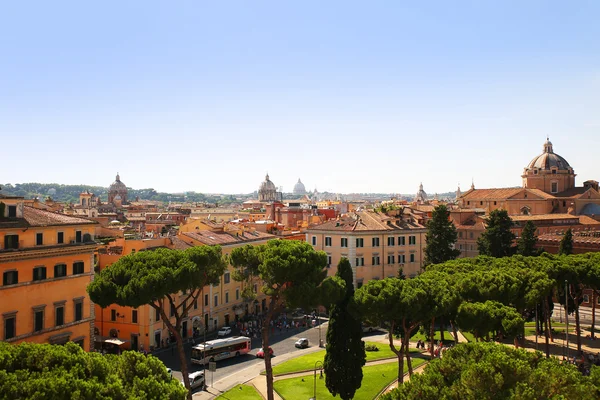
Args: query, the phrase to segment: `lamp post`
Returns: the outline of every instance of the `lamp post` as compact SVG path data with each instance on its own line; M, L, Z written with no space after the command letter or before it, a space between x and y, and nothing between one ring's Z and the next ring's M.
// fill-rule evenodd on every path
M566 356L567 362L569 359L569 342L568 331L569 327L568 310L568 283L566 279L565 281L565 312L566 328L565 332L566 342Z
M204 376L203 390L207 390L207 386L206 381L207 383L206 374L206 358L205 354L206 350L206 336L207 326L205 316L204 305L205 307L204 298L204 287L203 285L202 292L202 316L204 321L202 321L204 325L203 334L203 356L202 354L203 360L203 378Z
M318 313L317 315L317 320L319 332L319 347L323 347L323 344L321 336L321 328L320 317Z
M317 372L317 368L319 368L319 363L320 365L320 379L324 378L323 377L323 364L321 361L317 361L315 362L314 371L314 384L313 397L309 400L317 400L316 391L316 382Z
M538 350L538 336L539 332L538 327L539 322L538 319L538 304L536 304L535 313L535 332L536 346L536 350Z

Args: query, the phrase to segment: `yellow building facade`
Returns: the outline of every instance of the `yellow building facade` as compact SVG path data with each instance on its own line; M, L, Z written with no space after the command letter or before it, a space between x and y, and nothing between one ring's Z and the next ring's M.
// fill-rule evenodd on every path
M400 267L406 277L415 277L422 270L425 242L426 228L412 218L410 214L391 215L369 211L359 211L324 223L310 227L306 232L306 241L319 251L324 251L328 257L328 275L334 275L337 271L336 267L342 257L348 258L352 267L355 287L360 287L370 280L398 276Z
M86 293L86 288L94 276L94 253L96 246L94 239L96 222L60 214L24 205L23 198L0 195L0 272L3 281L0 287L1 340L12 343L27 342L61 344L71 340L89 351L93 340L94 308Z
M212 331L231 324L244 315L262 312L266 306L266 296L260 292L260 285L258 281L252 283L257 294L256 302L248 303L242 298L243 283L235 281L232 276L233 269L230 265L218 285L209 285L204 287L201 294L190 310L187 317L183 320L181 334L184 339L203 333L205 329ZM133 349L153 349L165 345L170 333L156 310L147 305L135 308L112 305L103 309L96 305L96 333L99 339L98 344L107 339L118 339L124 342L122 348ZM249 244L258 245L276 237L261 232L237 231L224 232L222 225L211 230L207 226L194 232L181 232L180 236L155 239L132 240L118 239L101 249L98 254L100 269L107 268L120 258L136 251L148 251L161 247L183 250L190 247L205 245L220 245L225 256L235 248ZM182 301L183 297L179 296L177 301ZM171 322L176 323L173 316Z

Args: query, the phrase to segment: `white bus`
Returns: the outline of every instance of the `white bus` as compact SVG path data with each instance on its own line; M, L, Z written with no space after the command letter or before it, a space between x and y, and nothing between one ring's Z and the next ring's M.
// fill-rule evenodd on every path
M219 339L208 341L203 344L198 344L192 348L191 357L191 362L197 364L205 364L211 361L216 361L240 355L247 354L251 349L251 339L243 336L235 336L229 338Z

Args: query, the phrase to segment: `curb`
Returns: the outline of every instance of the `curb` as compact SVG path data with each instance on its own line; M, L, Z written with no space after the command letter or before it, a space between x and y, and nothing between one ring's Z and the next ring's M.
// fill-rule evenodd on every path
M384 394L385 394L390 387L398 382L398 381L397 377L396 379L382 389L374 398L374 399L378 399L379 398ZM418 367L416 368L425 368L429 363L429 361L426 362L422 364ZM407 372L402 376L405 377L410 374ZM413 372L414 374L414 369Z

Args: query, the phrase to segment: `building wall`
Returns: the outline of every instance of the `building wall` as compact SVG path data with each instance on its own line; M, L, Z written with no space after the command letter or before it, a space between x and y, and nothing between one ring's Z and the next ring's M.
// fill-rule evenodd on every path
M556 182L558 190L553 193L559 193L575 186L575 175L570 173L557 171L556 175L545 171L540 171L535 175L532 169L528 174L524 176L524 186L528 188L541 190L547 193L552 193L552 182Z
M359 287L373 279L382 279L393 276L397 276L399 268L402 267L404 275L408 277L415 277L422 270L426 229L405 231L367 232L336 232L308 231L306 235L307 242L312 245L315 250L327 252L329 262L328 276L336 275L337 265L342 257L348 258L353 270L355 287ZM343 237L347 239L348 247L341 247ZM394 246L388 246L388 238L394 238ZM373 239L379 239L379 246L373 246ZM398 238L404 237L404 245L399 245ZM415 244L409 244L411 236L415 238ZM388 262L388 256L394 256L394 262ZM326 245L326 238L331 238L331 245ZM399 256L404 256L404 263L400 262ZM357 240L362 240L362 248ZM415 258L411 262L411 253Z
M94 274L94 245L68 245L52 248L42 248L20 251L0 252L0 275L4 276L5 271L18 270L18 284L0 286L0 313L3 317L1 321L2 327L0 339L5 341L5 317L12 315L16 316L16 337L7 341L14 343L26 342L43 343L58 341L78 341L85 350L90 350L90 344L92 340L94 313L93 305L87 296L86 287L92 281ZM34 314L36 310L44 310L43 330L34 332ZM46 279L33 281L33 268L46 266ZM59 306L64 307L64 324L56 326L55 309ZM54 265L66 264L67 275L63 277L55 277ZM75 302L82 302L82 320L75 321ZM83 262L83 273L74 275L73 266L74 262Z
M228 266L227 272L222 276L219 284L205 286L199 297L196 305L192 306L186 319L186 330L183 336L193 337L194 322L202 333L206 322L209 331L214 331L227 324L232 324L239 316L246 314L246 307L242 297L243 283L233 280L233 266ZM115 336L120 339L128 342L121 347L129 349L133 342L132 337L137 336L139 346L149 349L162 344L162 340L170 336L167 326L163 322L161 317L157 321L155 309L148 305L137 308L137 323L133 323L132 316L133 308L112 305L103 309L96 305L96 327L99 335L105 337ZM123 246L123 254L99 254L99 264L101 269L109 266L123 256L135 251L158 246L163 242L168 245L165 238L149 240L125 240L121 239L115 242L111 242L110 246ZM260 292L260 284L257 280L256 284L258 304L249 304L247 309L250 314L263 311L263 300L267 297ZM248 243L222 246L223 254L228 254L234 249ZM264 244L266 240L250 243L253 244ZM184 297L178 296L178 301L182 301ZM199 242L195 241L194 245L203 245ZM175 323L174 316L170 322ZM166 309L168 316L171 310ZM229 274L228 283L226 278Z

